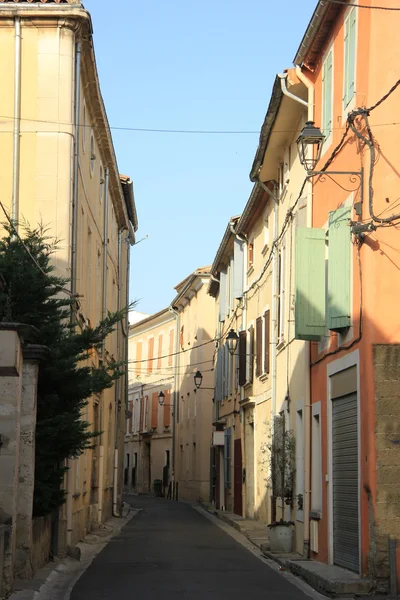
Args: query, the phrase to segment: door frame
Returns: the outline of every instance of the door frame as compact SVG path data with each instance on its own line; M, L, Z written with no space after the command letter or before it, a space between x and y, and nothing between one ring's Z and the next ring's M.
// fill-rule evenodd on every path
M360 396L360 363L359 348L343 357L332 362L327 365L327 437L328 441L327 456L327 468L328 504L327 508L328 516L328 562L333 565L334 549L333 526L333 467L332 454L333 450L332 427L332 411L331 384L331 377L336 374L349 368L356 366L357 370L357 426L358 460L358 521L359 543L359 573L361 573L361 550L362 546L361 509L361 441Z

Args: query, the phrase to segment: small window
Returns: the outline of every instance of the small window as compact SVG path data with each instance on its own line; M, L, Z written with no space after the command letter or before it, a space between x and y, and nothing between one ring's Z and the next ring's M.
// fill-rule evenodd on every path
M93 175L95 168L96 160L95 147L95 143L93 130L91 131L90 150L90 166L91 174Z
M102 204L104 196L105 185L104 170L102 165L100 163L100 204Z
M253 268L254 260L254 240L251 240L248 245L248 268L249 270L252 266Z

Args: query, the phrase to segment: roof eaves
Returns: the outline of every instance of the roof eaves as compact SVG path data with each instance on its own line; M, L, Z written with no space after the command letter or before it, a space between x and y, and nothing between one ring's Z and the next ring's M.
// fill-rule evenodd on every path
M309 59L314 47L314 53L318 56L324 43L327 31L331 29L332 23L340 12L344 7L339 4L333 4L326 0L319 0L304 35L293 61L294 65L300 67L305 64L312 70L315 66L313 59Z
M232 230L238 222L241 216L236 216L231 218L228 224L221 242L218 248L215 258L213 262L210 270L212 275L216 275L218 271L219 264L222 258L228 244L233 234Z
M134 195L133 183L129 176L120 175L120 179L125 201L129 219L132 225L134 234L138 229L138 220L135 202Z
M236 228L236 233L240 235L246 233L246 227L253 213L253 211L261 195L265 194L264 190L256 183L254 185L248 201Z
M129 330L131 331L142 326L143 325L148 323L169 312L169 308L165 308L160 311L149 316L135 323L129 325Z
M274 124L277 117L283 96L283 92L280 77L277 75L274 82L271 98L265 118L261 129L259 143L254 160L250 174L250 180L255 183L258 179L258 174L263 163L264 158Z

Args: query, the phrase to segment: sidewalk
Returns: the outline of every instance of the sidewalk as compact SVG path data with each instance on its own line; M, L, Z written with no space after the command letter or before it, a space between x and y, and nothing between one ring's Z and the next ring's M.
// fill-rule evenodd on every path
M230 512L218 510L211 504L203 502L199 504L209 512L233 527L248 538L253 545L259 548L265 557L278 563L282 570L288 571L301 578L317 591L332 598L353 598L357 596L367 596L373 593L373 584L371 580L360 578L357 574L333 565L329 565L315 561L309 560L297 553L283 554L274 553L270 549L267 525L258 521L244 518Z
M34 578L29 580L14 580L14 590L8 600L66 600L77 581L92 562L95 557L108 543L132 518L138 514L139 510L132 509L128 504L124 504L122 518L113 517L100 528L87 535L82 541L77 544L79 559L67 557L61 561L57 560L49 563L35 574Z

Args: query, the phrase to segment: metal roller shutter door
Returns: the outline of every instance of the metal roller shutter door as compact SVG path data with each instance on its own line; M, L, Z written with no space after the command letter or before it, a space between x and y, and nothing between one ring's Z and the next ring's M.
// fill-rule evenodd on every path
M333 504L333 534L334 564L359 573L359 524L358 491L359 484L358 469L358 439L357 416L357 394L353 393L336 399L332 401L332 442Z

